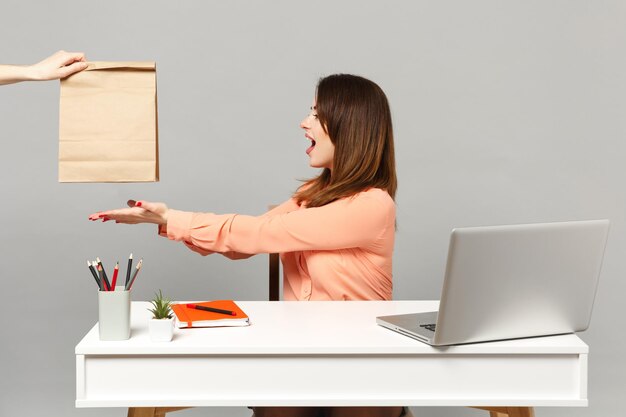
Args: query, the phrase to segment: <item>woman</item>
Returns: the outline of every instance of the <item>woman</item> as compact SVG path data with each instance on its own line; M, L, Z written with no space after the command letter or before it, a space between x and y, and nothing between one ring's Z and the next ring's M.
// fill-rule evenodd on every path
M319 81L311 112L300 124L310 145L306 151L312 167L322 168L321 174L302 185L290 200L259 217L234 214L192 213L169 209L165 204L131 200L128 208L95 213L90 216L91 220L113 220L120 223L154 223L159 225L159 233L173 240L184 242L189 248L202 254L219 253L234 259L244 258L260 253L280 252L284 270L283 300L390 300L392 295L392 256L395 232L395 194L397 186L391 116L386 96L376 83L354 75L338 74L323 78ZM401 414L401 407L257 407L255 416L364 416L395 417Z

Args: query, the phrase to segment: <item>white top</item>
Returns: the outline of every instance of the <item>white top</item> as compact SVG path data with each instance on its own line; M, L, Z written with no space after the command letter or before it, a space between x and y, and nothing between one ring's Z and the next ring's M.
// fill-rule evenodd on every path
M171 342L151 342L148 332L148 325L151 315L148 302L133 302L131 313L131 338L125 341L99 341L98 325L94 326L76 347L76 355L112 355L141 354L145 355L216 354L229 355L252 354L260 355L269 354L429 354L573 354L588 353L588 346L574 334L444 347L432 347L377 325L376 316L434 311L438 308L438 301L319 301L309 302L287 301L237 301L238 305L250 316L251 326L244 327L175 329L174 337Z

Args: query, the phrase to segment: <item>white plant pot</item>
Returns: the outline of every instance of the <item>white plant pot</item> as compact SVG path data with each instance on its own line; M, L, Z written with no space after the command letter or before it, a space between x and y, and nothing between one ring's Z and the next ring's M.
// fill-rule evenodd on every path
M150 336L152 341L157 342L168 342L172 340L174 329L174 317L169 319L150 319L149 324L149 330Z

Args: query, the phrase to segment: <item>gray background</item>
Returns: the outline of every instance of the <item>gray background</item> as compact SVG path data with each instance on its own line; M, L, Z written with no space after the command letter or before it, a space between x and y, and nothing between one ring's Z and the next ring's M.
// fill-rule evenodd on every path
M539 408L538 416L623 416L624 408L618 402L625 389L623 304L626 240L624 175L626 88L626 3L618 1L427 1L405 2L338 1L63 1L2 0L0 16L0 63L33 63L59 49L85 51L90 60L154 60L158 66L161 182L148 184L61 184L57 182L58 82L29 83L0 87L0 185L2 193L0 246L2 287L0 416L122 416L122 409L75 409L74 346L97 319L96 290L85 261L99 255L109 268L132 252L146 262L134 292L134 300L147 300L159 288L174 299L231 298L245 300L267 298L265 255L234 263L219 256L203 257L156 235L155 227L90 223L86 217L93 211L121 206L129 198L153 199L179 209L261 214L267 205L287 199L302 179L316 175L304 153L307 143L298 124L308 111L318 77L338 72L356 73L375 80L387 92L394 116L399 181L397 242L394 260L394 298L399 299L438 299L450 231L452 227L601 218L613 221L591 328L580 336L590 345L589 408ZM486 413L462 408L415 408L421 416L478 416ZM183 410L179 416L248 416L245 408Z

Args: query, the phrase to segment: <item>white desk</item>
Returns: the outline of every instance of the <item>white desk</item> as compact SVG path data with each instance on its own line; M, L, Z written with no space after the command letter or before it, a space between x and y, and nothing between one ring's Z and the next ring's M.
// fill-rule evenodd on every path
M435 310L438 304L434 301L292 302L243 302L237 302L251 318L252 326L235 328L177 329L172 342L151 343L146 325L150 316L147 302L132 302L131 339L119 342L99 341L97 324L75 348L77 378L76 407L132 407L247 406L306 406L310 405L359 406L483 406L496 407L587 406L587 363L588 347L575 335L548 337L440 348L432 347L379 326L375 322L375 316Z

